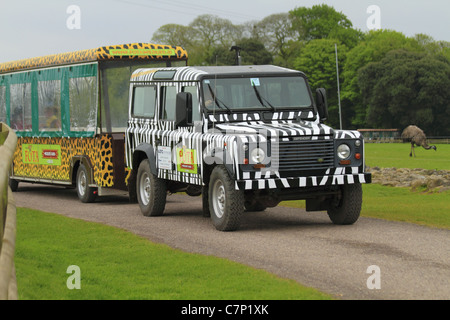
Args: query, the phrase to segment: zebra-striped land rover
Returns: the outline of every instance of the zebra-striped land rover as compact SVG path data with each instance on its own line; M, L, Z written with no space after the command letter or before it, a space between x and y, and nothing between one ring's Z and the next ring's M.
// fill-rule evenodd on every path
M147 216L163 215L167 193L184 192L192 196L202 195L204 215L210 216L215 227L222 231L238 229L243 211L261 211L274 206L285 200L306 199L306 211L326 211L334 224L352 224L359 218L362 201L362 183L371 183L371 174L364 171L364 140L358 131L335 130L322 123L328 115L325 90L317 89L314 100L306 76L301 72L273 66L224 66L220 67L190 67L147 69L136 70L131 77L128 127L126 134L126 163L131 172L128 181L131 196L136 194L142 213Z

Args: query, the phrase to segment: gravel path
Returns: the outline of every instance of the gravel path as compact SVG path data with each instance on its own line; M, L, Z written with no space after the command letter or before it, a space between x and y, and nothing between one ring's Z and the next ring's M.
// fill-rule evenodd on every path
M283 207L272 208L260 213L246 213L240 230L235 232L220 232L215 230L209 219L202 216L200 197L194 198L183 195L172 195L168 197L165 213L162 217L145 217L141 215L137 204L130 204L126 197L105 197L92 204L79 203L75 190L54 187L21 183L18 191L14 195L18 207L28 207L80 219L97 222L121 228L157 242L186 251L222 257L271 272L282 277L289 278L331 294L340 299L450 299L450 231L362 217L353 226L334 226L325 213L308 213L303 210ZM368 289L368 279L379 276L380 289ZM377 265L379 273L366 272L371 265ZM377 282L369 281L372 285Z

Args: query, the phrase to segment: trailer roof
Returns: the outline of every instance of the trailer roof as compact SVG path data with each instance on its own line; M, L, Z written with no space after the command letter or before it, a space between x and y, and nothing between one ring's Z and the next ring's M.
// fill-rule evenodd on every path
M150 43L133 43L129 44L125 44L99 47L97 48L77 51L27 59L19 60L0 64L0 73L5 73L55 66L59 66L71 64L99 61L122 60L187 60L188 56L186 50L181 47L177 46L162 45Z

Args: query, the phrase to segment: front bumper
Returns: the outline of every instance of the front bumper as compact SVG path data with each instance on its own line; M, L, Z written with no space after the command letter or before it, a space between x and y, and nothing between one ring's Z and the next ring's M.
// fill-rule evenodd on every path
M276 189L301 188L320 187L336 185L341 185L361 183L362 184L371 183L371 173L356 173L354 174L338 174L318 176L297 177L281 178L269 178L238 180L235 184L236 190L253 190Z

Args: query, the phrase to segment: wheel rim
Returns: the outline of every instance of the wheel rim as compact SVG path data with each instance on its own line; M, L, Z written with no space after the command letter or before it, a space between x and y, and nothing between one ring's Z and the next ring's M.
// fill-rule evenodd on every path
M78 186L78 191L81 197L82 197L85 195L87 186L87 180L86 173L83 171L81 171L79 175Z
M151 187L150 178L148 174L147 173L143 173L140 180L139 193L140 191L140 197L143 205L148 205L150 198Z
M215 215L219 218L220 218L224 215L226 202L226 195L225 188L222 182L223 181L217 180L214 185L212 198L214 211Z

